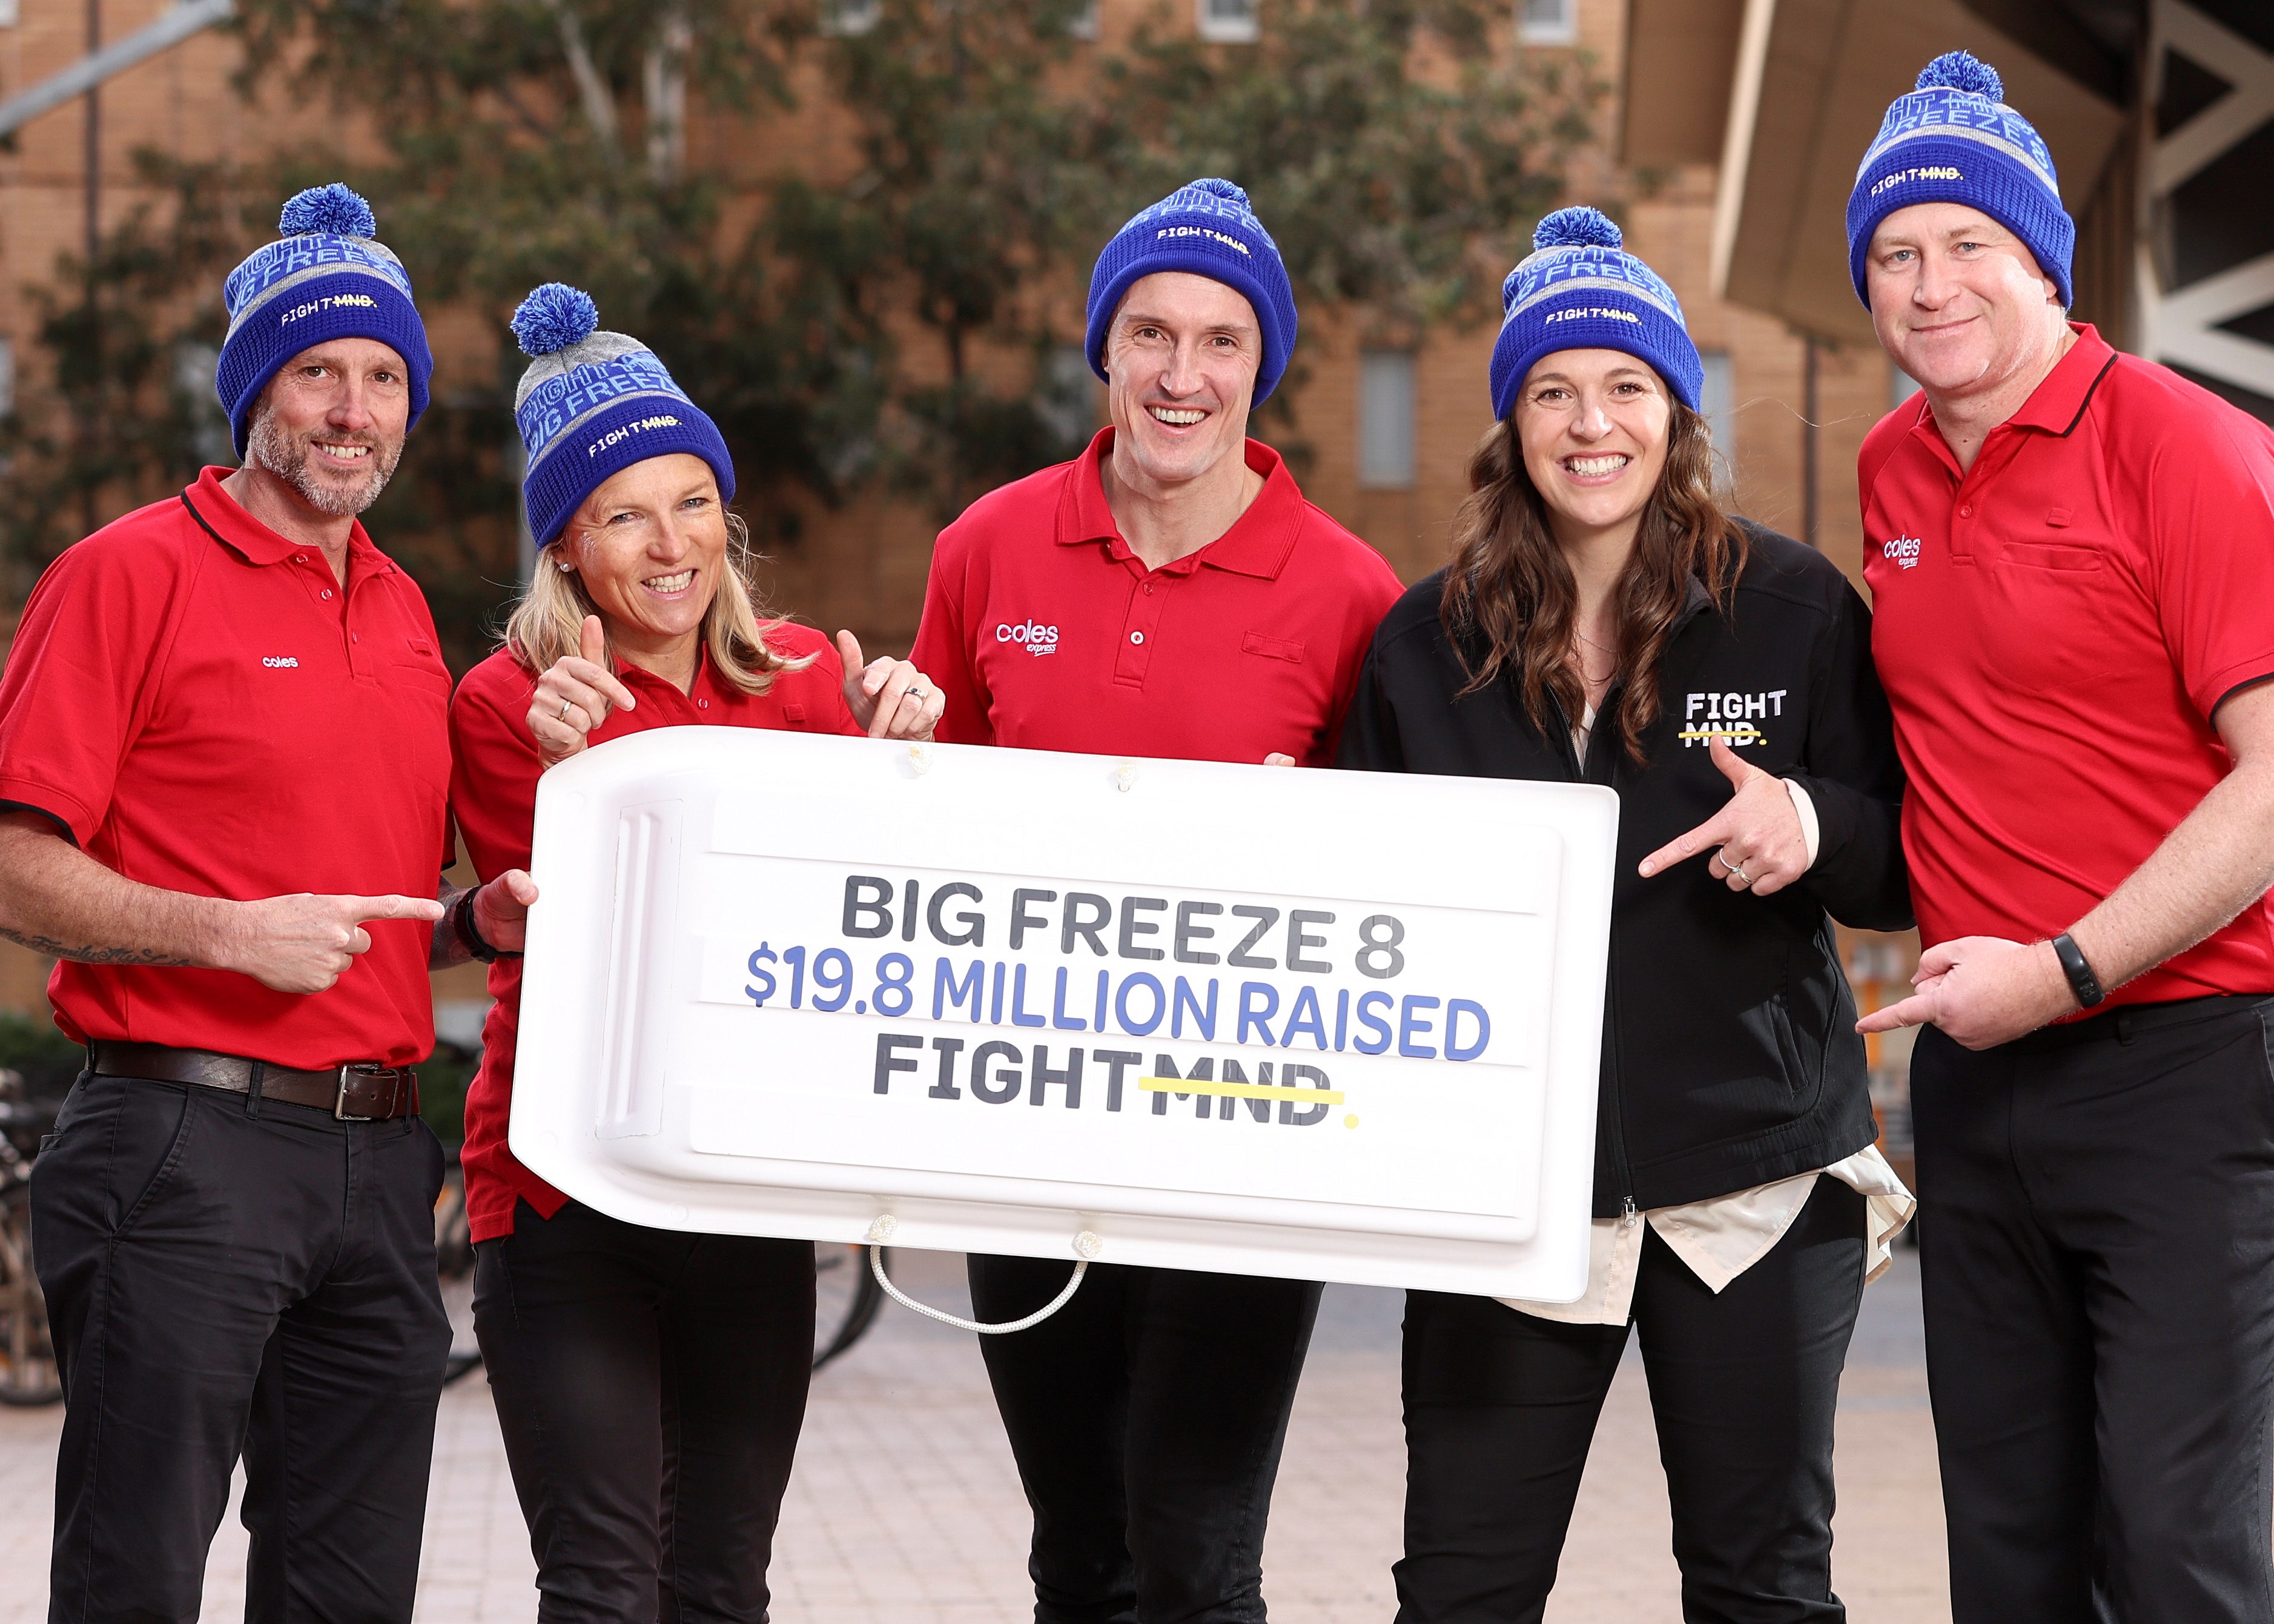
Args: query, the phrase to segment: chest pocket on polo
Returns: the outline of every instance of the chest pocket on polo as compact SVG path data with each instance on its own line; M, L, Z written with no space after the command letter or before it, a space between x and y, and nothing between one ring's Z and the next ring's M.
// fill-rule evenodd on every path
M2056 509L2059 518L2044 530L2044 539L2010 539L1984 573L1990 590L1991 629L1999 640L1999 671L2019 692L2035 694L2068 690L2097 683L2107 673L2112 622L2110 596L2119 589L2118 575L2101 549L2061 536L2068 514Z
M1244 634L1241 645L1242 652L1297 665L1304 663L1306 644L1302 641L1271 636L1255 630Z
M382 680L415 689L437 694L447 702L453 688L448 668L442 663L434 643L418 635L399 639L381 635L384 652Z

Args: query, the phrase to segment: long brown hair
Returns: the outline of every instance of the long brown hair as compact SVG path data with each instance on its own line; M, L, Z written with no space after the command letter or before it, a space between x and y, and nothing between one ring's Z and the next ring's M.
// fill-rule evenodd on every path
M1504 419L1485 432L1469 462L1470 492L1456 516L1454 553L1446 577L1440 611L1470 681L1462 694L1477 693L1512 669L1532 723L1547 732L1551 693L1575 723L1585 712L1586 690L1569 658L1577 607L1577 585L1548 525L1544 502L1527 472L1513 423ZM1614 718L1621 738L1634 760L1644 762L1641 737L1660 714L1657 663L1695 579L1723 613L1748 553L1744 532L1721 508L1713 491L1712 444L1706 419L1672 399L1667 458L1657 489L1644 512L1632 555L1615 591L1616 656L1626 681Z

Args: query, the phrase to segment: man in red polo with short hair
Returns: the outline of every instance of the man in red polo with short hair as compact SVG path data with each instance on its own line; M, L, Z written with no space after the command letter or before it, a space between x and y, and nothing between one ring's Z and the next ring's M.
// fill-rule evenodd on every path
M1109 387L1110 423L1082 455L983 497L939 537L913 659L945 695L942 741L1136 756L1326 765L1373 632L1402 589L1381 555L1304 500L1278 455L1245 434L1249 413L1280 381L1297 332L1291 289L1276 250L1237 185L1197 180L1131 220L1101 254L1089 290L1088 357ZM981 1343L1035 1518L1031 1560L1038 1624L1126 1620L1231 1624L1263 1619L1260 1555L1279 1449L1320 1297L1316 1283L1096 1264L1071 1304L1038 1327ZM1065 1265L1035 1259L972 1258L974 1309L983 1320L1019 1319L1047 1304L1065 1283Z
M1925 388L1866 439L1860 471L1875 647L1909 779L1903 834L1925 952L1914 996L1863 1020L1866 1031L1922 1024L1912 1064L1928 1360L1948 1532L1954 1624L2065 1624L2090 1618L2265 1624L2274 1614L2274 433L2213 395L2066 321L2073 229L2055 189L2049 154L1983 64L1953 52L1894 106L1858 176L1849 214L1856 279L1886 351Z
M197 1619L206 1560L240 1454L246 1467L247 1619L397 1624L411 1615L436 1406L450 1335L435 1285L432 1214L442 1164L407 1067L433 1047L429 965L518 944L531 888L523 874L435 899L447 849L448 677L422 594L355 521L384 486L425 397L431 361L407 278L355 195L334 185L287 204L283 236L232 274L219 385L244 459L67 548L34 588L0 680L0 934L60 959L49 989L58 1022L90 1055L32 1175L34 1246L64 1384L49 1618L74 1624Z

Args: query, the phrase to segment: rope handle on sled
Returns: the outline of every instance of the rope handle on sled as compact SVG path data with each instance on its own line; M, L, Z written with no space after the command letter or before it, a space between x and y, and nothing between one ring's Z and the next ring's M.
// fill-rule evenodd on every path
M893 1300L917 1312L957 1328L983 1335L1002 1335L1029 1328L1051 1316L1069 1302L1083 1281L1089 1262L1103 1253L1103 1238L1086 1229L1076 1234L1072 1244L1078 1258L1067 1282L1056 1297L1041 1309L1017 1320L990 1323L959 1317L917 1301L901 1291L889 1278L883 1265L883 1251L897 1229L897 1219L886 1213L873 1221L867 1236L871 1271L878 1284Z

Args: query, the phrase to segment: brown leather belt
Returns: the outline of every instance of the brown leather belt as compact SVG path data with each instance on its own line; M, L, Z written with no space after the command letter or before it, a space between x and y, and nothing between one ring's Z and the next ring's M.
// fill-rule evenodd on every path
M342 1121L385 1121L416 1115L418 1109L417 1079L413 1070L358 1062L322 1071L295 1070L219 1053L128 1041L98 1041L90 1045L90 1069L94 1074L115 1078L175 1082L245 1094L252 1093L257 1075L260 1097L327 1110Z

